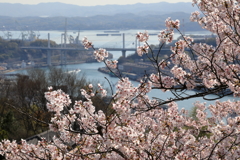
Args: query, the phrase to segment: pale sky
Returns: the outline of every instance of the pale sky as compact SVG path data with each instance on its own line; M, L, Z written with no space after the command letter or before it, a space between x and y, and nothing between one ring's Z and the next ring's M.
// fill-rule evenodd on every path
M156 3L164 1L167 2L171 3L182 2L192 2L192 0L0 0L0 3L13 3L30 4L46 3L49 2L59 2L68 4L72 4L82 6L90 6L101 5L114 4L123 5L127 4L144 3Z

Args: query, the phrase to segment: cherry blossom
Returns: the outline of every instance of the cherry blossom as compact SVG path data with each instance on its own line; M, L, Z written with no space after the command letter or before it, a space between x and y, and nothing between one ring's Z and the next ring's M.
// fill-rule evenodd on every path
M180 21L178 20L174 20L176 21L171 20L170 16L169 18L166 19L165 24L168 30L169 29L173 29L174 28L179 29L180 23Z
M144 75L136 87L127 77L119 77L115 92L111 96L100 84L96 87L91 84L80 90L84 99L72 102L69 95L60 90L53 90L52 86L45 94L48 109L52 114L49 129L57 133L51 142L43 139L36 144L28 144L24 139L20 142L4 140L0 143L0 154L7 159L120 159L240 159L240 101L217 101L213 104L209 105L199 102L194 103L194 111L191 117L187 110L178 108L177 102L186 99L202 97L213 94L219 98L229 95L240 96L240 63L239 56L240 50L239 1L221 0L193 0L193 5L197 5L201 12L192 13L191 20L197 22L201 27L210 31L216 35L217 46L213 46L203 43L193 43L193 38L183 36L171 48L172 54L164 59L158 59L161 52L155 53L151 50L147 43L149 36L147 32L138 32L137 37L140 42L146 42L143 46L139 47L137 52L141 56L146 53L155 70L153 73ZM166 30L161 31L157 38L164 43L171 42L175 30L180 31L180 21L169 18L166 21ZM109 111L105 113L101 110L96 110L92 100L96 93L111 99L107 106ZM109 68L116 68L117 61L107 60L108 54L105 49L94 50L94 57L100 62L104 61ZM146 95L153 90L171 91L174 96L167 99L152 97ZM84 37L83 44L85 48L91 48L93 44ZM193 89L199 92L189 91ZM159 91L159 95L165 93Z
M107 60L106 63L107 66L113 69L117 68L117 65L118 61L116 60Z
M92 47L92 42L88 41L87 37L84 37L82 41L82 43L86 50L87 49Z
M143 32L138 32L136 36L137 39L141 42L145 42L149 39L149 35L147 31Z
M146 44L142 45L144 46L140 46L137 48L137 52L139 56L141 56L145 53L146 55L148 52L149 46Z
M108 52L104 49L100 48L100 49L94 51L94 55L95 59L99 62L103 61L107 56L108 58Z
M160 42L165 43L171 43L172 42L174 33L172 29L166 29L168 30L164 30L160 31L160 34L158 35L159 39Z

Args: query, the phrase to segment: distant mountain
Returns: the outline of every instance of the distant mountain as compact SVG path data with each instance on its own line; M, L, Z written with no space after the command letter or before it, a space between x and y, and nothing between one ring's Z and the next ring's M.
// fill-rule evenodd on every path
M172 13L158 15L145 15L141 16L136 14L130 13L124 13L112 15L111 16L105 15L98 15L87 17L67 17L67 29L70 30L112 30L110 29L116 30L135 29L148 30L153 29L160 30L165 28L165 22L166 18L170 17L174 20L177 19L181 20L181 24L180 29L186 31L201 30L198 24L193 22L190 22L189 18L190 14L182 12L176 12ZM64 30L65 26L65 17L61 16L55 17L45 17L47 18L40 17L14 17L0 16L0 26L6 26L0 29L9 30L18 30L22 31L27 30ZM184 26L182 21L184 18Z
M189 17L191 12L197 10L197 8L192 7L191 3L186 3L182 2L178 3L170 3L164 2L144 4L139 3L131 5L113 5L91 6L80 6L61 3L42 3L35 5L12 4L8 3L0 3L0 26L4 26L6 27L0 28L0 30L21 30L19 31L28 30L64 30L65 26L65 18L68 17L68 24L67 28L70 30L95 30L99 29L103 30L108 29L117 29L121 30L128 29L161 29L165 28L165 23L166 18L170 17L173 19L185 20L185 25L184 30L188 31L193 30L201 30L201 28L195 23L190 22Z
M130 5L113 5L91 6L82 6L60 3L56 2L54 3L42 3L35 5L12 4L10 3L0 3L0 16L21 17L54 17L58 16L71 17L86 17L98 15L112 15L126 13L131 13L144 16L150 14L154 15L158 15L165 14L173 12L181 12L190 13L196 10L197 8L192 7L191 3L179 2L181 3L170 3L164 2L144 4L139 3Z

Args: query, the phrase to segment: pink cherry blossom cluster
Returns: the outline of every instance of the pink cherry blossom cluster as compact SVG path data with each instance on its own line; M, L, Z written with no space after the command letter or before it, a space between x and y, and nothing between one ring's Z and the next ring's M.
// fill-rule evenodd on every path
M49 144L44 138L41 142L40 140L37 145L29 144L24 140L21 140L21 143L17 143L16 141L11 142L8 140L4 140L1 145L0 148L6 152L4 155L6 159L17 159L15 160L27 159L31 160L38 159L52 159L53 157L57 159L64 159L64 157L68 157L66 153L66 155L63 153L67 151L66 146L60 148L62 144L62 143L59 142L59 139L55 139L54 137L53 142L53 144ZM1 154L1 150L0 152Z
M169 76L164 76L160 75L160 76L155 74L151 74L149 78L152 83L152 85L155 87L164 88L166 88L161 90L164 91L164 92L168 90L169 89L170 89L176 84L174 78Z
M114 69L118 67L117 66L118 61L116 60L107 60L106 63L106 65L110 68Z
M86 50L87 49L92 47L92 42L88 41L87 37L84 37L82 41L82 43Z
M165 24L168 30L169 29L175 29L173 28L179 29L180 23L180 21L178 20L174 20L176 21L171 20L170 16L169 18L166 19Z
M176 79L177 77L177 79L180 83L184 83L185 81L185 77L187 73L186 74L186 70L185 72L181 67L177 67L176 64L171 70L171 71L173 74Z
M148 41L149 37L149 35L147 31L143 32L138 32L136 36L136 37L140 42L144 42Z
M100 49L94 51L94 55L95 59L97 59L98 62L102 62L104 59L108 57L108 52L104 49L100 48Z
M147 44L146 43L147 40L149 39L149 35L147 31L143 32L138 32L136 36L136 38L137 38L139 42L145 42L143 45L144 46L140 46L137 48L137 52L139 56L143 56L141 55L146 54L148 53L149 45Z
M239 4L237 1L227 0L220 1L216 0L209 1L201 0L197 0L193 1L193 4L198 6L200 10L204 13L204 17L200 17L199 12L194 12L191 17L192 21L197 21L203 28L209 30L214 33L218 34L223 33L221 34L230 33L235 33L239 32L240 29L238 24L239 18ZM234 26L233 28L230 26Z
M124 100L126 96L127 97L130 99L134 97L136 93L137 88L133 86L133 85L129 80L129 78L125 77L126 78L122 78L120 82L119 80L118 83L116 87L117 90L114 96L115 98L119 99L120 102L123 98Z
M102 96L103 97L107 96L107 91L100 85L102 84L98 84L98 87Z
M184 40L180 40L176 42L174 48L172 45L171 48L172 52L177 53L175 54L183 53L185 49L185 48L189 48L193 41L194 40L190 37L188 37L184 36L183 39Z
M200 12L198 11L196 11L192 13L190 19L192 21L197 22L198 21L200 17L198 16L200 16Z
M47 106L48 110L52 112L56 112L57 115L60 115L60 113L63 109L65 106L69 106L71 104L71 100L69 99L69 95L65 94L62 90L52 91L51 92L52 88L51 86L49 89L50 91L45 93L45 96L48 101ZM54 98L54 99L51 98L55 97ZM59 105L54 105L57 104Z
M174 32L173 29L168 29L160 31L160 33L158 35L159 41L163 43L171 43L173 39Z
M82 102L76 102L73 108L68 115L61 116L57 122L66 121L69 123L77 120L84 131L79 133L75 132L71 132L71 128L67 127L61 130L59 138L55 137L51 143L45 140L39 141L38 145L28 144L23 139L20 145L15 141L11 142L7 140L3 141L0 146L1 154L4 154L7 159L34 159L38 158L45 159L55 159L59 158L64 159L99 159L104 155L105 159L144 159L150 156L156 159L170 158L201 159L201 157L213 159L219 159L224 156L227 159L234 159L239 156L240 152L239 143L240 143L239 132L239 117L228 117L229 114L233 113L240 114L238 107L240 102L218 102L214 105L208 106L213 117L207 117L207 109L206 105L199 102L195 103L196 109L196 119L187 116L185 110L179 112L176 103L173 102L168 104L168 110L164 110L160 108L141 113L137 111L132 113L128 108L132 106L129 100L123 100L120 104L118 100L113 104L116 114L110 117L106 117L103 112L99 111L96 114L94 107L86 105ZM74 143L78 146L73 149L68 150L68 144L63 142ZM101 131L101 135L99 132L99 126L102 126ZM227 118L227 125L223 120Z
M166 59L162 59L160 63L157 65L161 68L160 69L164 70L167 66L171 64L170 62L165 60Z
M141 55L146 54L148 53L149 46L146 44L142 45L144 46L140 46L137 48L137 52L139 56L143 56Z

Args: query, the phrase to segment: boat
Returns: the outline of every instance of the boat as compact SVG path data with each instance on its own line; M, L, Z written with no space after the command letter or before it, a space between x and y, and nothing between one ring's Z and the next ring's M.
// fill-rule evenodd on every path
M96 36L108 36L110 34L96 34Z
M115 30L111 30L109 31L104 31L104 33L119 33L121 31L115 31L117 30L113 31Z
M111 36L122 36L122 34L111 34Z

